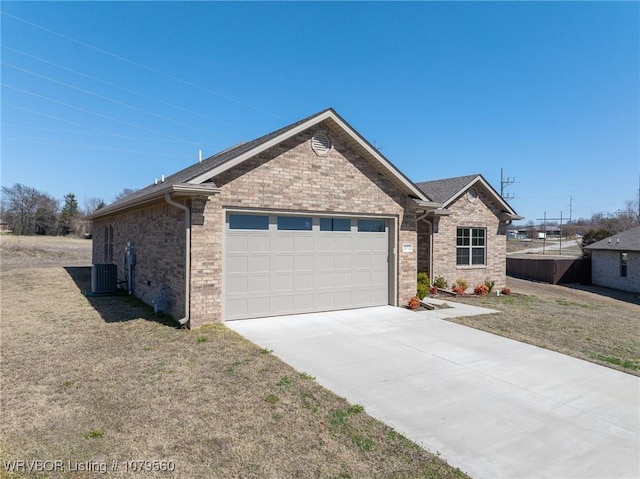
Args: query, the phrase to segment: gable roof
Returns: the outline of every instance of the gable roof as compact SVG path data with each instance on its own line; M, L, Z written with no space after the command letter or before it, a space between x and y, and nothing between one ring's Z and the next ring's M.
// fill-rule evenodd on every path
M508 215L510 220L517 220L524 219L515 212L515 211L497 192L484 178L481 174L475 174L437 180L415 183L432 201L443 204L443 209L446 209L466 191L474 185L479 184L485 188L499 207Z
M627 251L640 251L640 226L616 234L592 244L585 247L588 250L608 250L624 252Z
M219 191L215 185L209 181L214 177L252 157L320 123L324 122L336 133L360 154L370 159L392 182L409 196L423 202L431 202L429 198L374 147L331 108L329 108L248 142L239 144L218 153L165 178L163 182L150 185L93 213L88 219L94 219L154 201L168 193L176 193L187 195L215 194Z

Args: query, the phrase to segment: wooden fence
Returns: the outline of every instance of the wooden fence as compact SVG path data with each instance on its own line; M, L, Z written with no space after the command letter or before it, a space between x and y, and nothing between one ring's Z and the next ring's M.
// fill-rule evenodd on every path
M569 259L513 258L507 257L507 275L518 278L545 282L553 284L563 284L572 283L591 284L591 261L588 259Z

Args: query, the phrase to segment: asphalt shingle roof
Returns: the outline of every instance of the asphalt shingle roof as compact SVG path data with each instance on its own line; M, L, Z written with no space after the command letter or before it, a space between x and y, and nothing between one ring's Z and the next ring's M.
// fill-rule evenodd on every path
M185 183L192 179L237 157L248 151L253 149L313 118L331 109L326 109L275 131L245 143L241 143L218 153L173 174L165 178L164 182L147 186L107 206L116 208L120 203L128 203L139 198L143 198L154 190L167 189L174 185Z
M421 182L415 184L430 198L434 201L440 203L445 203L471 182L481 175L476 174L474 175L470 175L431 181Z
M595 250L631 251L640 251L640 226L616 234L592 244L586 247L586 249Z

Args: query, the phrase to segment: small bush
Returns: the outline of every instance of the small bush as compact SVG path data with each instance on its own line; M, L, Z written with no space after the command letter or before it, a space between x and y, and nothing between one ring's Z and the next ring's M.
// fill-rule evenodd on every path
M444 277L440 276L437 276L434 281L434 285L438 288L442 289L446 289L448 286L448 284Z
M413 310L417 309L420 305L420 301L418 297L412 297L408 302L407 307L408 305L408 308Z
M505 287L501 289L501 294L506 295L510 295L511 293L511 292L510 288L506 287Z
M457 280L456 278L455 284L460 287L464 292L468 287L469 285L467 280L463 278L458 278Z
M417 275L417 293L416 295L419 299L423 299L428 294L430 281L428 274L424 272L419 272Z
M434 285L435 286L431 286L429 292L430 290L430 294L434 295L438 294L438 287Z
M458 295L460 296L464 295L464 293L465 289L464 289L460 286L456 284L456 285L453 286L452 291Z
M482 284L477 286L474 288L474 294L480 296L488 296L489 292L489 288L486 284Z
M488 278L487 277L484 281L484 285L488 288L488 292L489 294L492 292L495 285L495 281L493 281Z

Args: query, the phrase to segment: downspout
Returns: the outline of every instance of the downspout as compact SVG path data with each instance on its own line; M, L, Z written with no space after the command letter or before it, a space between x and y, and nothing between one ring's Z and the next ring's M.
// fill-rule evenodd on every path
M425 219L429 212L425 212L424 214L417 218L417 222L422 221L426 222L429 226L429 256L428 275L432 285L433 283L433 225L432 221Z
M178 203L171 199L170 193L165 193L165 200L168 204L184 211L185 213L185 284L184 288L185 294L185 310L184 317L178 320L178 323L182 326L188 325L190 318L190 244L191 222L191 213L189 208L182 204Z

